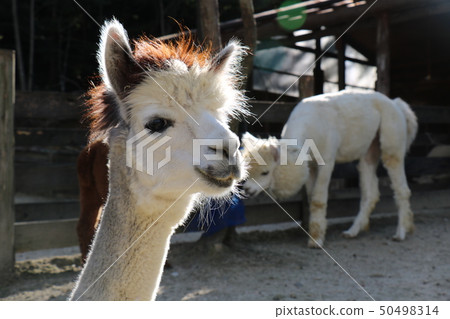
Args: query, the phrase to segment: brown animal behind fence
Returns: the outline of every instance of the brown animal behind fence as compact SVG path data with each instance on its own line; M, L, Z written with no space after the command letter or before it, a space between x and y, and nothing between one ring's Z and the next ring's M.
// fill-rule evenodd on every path
M80 192L80 217L77 226L77 232L81 253L82 262L85 262L93 238L101 216L103 205L106 201L108 193L108 169L107 165L109 148L103 141L95 141L84 148L78 157L77 168Z

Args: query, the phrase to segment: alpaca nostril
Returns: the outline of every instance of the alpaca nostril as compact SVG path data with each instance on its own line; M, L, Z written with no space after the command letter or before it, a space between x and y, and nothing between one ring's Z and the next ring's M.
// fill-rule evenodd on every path
M220 151L224 157L224 159L228 159L229 157L229 149L226 147L219 149L215 146L208 146L208 149L212 151L217 154L218 152L220 155Z
M229 158L229 152L228 148L224 148L222 149L223 155L227 158Z

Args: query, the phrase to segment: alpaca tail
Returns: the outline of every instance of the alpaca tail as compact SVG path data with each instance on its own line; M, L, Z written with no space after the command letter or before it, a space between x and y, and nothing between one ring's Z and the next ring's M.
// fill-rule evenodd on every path
M416 116L407 103L400 98L397 98L392 101L402 110L402 111L406 119L407 127L407 148L408 150L416 136L418 129L418 125L417 118Z

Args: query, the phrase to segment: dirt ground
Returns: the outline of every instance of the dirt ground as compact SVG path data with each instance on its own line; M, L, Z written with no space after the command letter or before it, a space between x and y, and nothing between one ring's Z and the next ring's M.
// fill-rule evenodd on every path
M196 243L173 244L168 257L172 267L165 271L157 300L370 300L369 296L322 251L306 249L306 237L298 227L283 231L242 233L233 248L225 247L220 252ZM378 219L372 222L371 231L351 240L342 238L340 234L348 225L340 224L329 228L325 249L375 300L450 300L450 210L416 215L416 232L404 242L392 242L389 237L394 234L396 221L391 218ZM0 285L0 300L65 300L80 270L79 255L73 255L17 262L15 278L8 284Z

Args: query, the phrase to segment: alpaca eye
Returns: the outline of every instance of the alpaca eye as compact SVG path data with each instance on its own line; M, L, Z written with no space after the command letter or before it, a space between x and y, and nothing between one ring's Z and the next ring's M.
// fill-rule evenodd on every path
M153 118L148 122L146 123L145 128L152 132L156 132L160 133L167 129L170 126L172 126L172 122L169 120L162 118Z
M261 173L261 175L265 176L269 174L269 171L265 171Z

